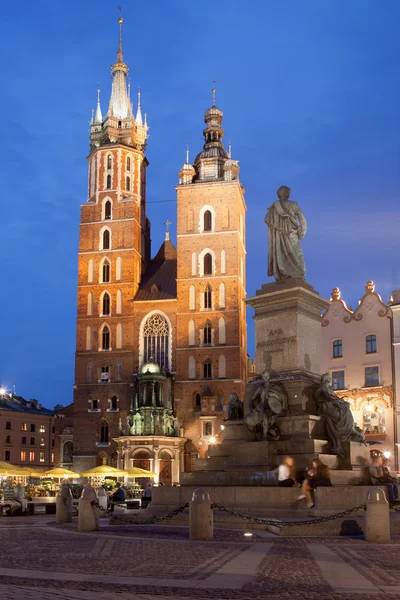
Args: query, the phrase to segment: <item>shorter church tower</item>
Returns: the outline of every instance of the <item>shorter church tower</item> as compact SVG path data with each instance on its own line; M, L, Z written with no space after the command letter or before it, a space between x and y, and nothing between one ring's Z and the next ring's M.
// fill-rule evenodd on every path
M247 369L246 351L245 286L245 220L246 208L243 188L239 180L239 165L224 148L222 123L223 113L216 105L214 89L212 105L205 113L204 146L191 165L187 151L186 161L179 174L179 184L177 188L177 321L175 404L177 416L185 431L185 436L191 439L201 454L205 454L208 444L219 442L221 420L226 417L226 407L231 393L235 392L243 399Z

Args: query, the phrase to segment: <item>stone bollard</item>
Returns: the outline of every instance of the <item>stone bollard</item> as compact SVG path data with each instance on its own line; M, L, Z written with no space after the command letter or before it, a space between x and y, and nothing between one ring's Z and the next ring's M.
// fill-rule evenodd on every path
M366 510L364 518L364 532L366 542L382 543L386 543L390 542L390 524L389 505L383 489L376 487L368 492L366 503Z
M84 532L95 531L99 529L99 521L98 508L92 504L93 501L97 503L97 498L95 490L89 483L84 487L79 503L78 532Z
M63 523L72 522L73 499L71 489L65 484L60 487L60 488L56 498L56 523Z
M107 510L108 506L108 496L106 491L103 487L99 487L96 492L98 502L100 507L105 511ZM99 517L103 517L108 517L107 516L106 512L100 511Z
M211 508L211 501L208 493L204 488L200 488L194 491L189 507L189 536L191 540L208 540L213 539L213 512Z

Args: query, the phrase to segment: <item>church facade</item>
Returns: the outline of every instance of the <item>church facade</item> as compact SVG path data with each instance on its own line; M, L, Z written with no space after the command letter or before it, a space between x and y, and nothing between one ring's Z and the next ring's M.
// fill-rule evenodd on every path
M68 426L67 443L73 443L72 464L64 462L61 442L58 463L80 471L102 463L122 467L141 466L156 471L156 478L166 483L177 483L180 470L190 470L194 458L206 455L208 446L219 441L230 393L234 392L243 397L247 374L245 295L246 276L245 225L246 206L237 163L223 145L222 112L215 104L214 92L212 106L205 112L204 146L191 165L188 153L177 184L177 243L175 248L167 231L165 241L152 259L150 239L150 223L146 213L146 186L148 163L146 156L148 127L139 96L135 112L127 84L128 65L124 62L122 42L122 18L120 18L120 36L116 63L112 67L112 90L107 113L103 116L99 98L91 120L87 202L81 208L78 274L77 325L74 401L60 427Z

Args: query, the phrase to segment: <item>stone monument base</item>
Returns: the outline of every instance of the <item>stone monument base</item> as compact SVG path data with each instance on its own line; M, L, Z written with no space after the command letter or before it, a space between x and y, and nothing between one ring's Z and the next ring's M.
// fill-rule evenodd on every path
M281 417L279 423L282 435L278 441L256 441L254 433L250 432L243 421L225 421L224 440L220 445L209 447L209 457L196 460L193 473L180 473L180 484L197 486L212 485L244 486L277 485L277 468L286 455L294 457L298 476L304 476L306 468L310 467L313 459L318 458L330 468L332 484L359 484L364 478L364 469L370 459L368 447L358 442L342 442L345 456L341 457L328 452L328 441L323 438L325 431L321 417L301 414Z

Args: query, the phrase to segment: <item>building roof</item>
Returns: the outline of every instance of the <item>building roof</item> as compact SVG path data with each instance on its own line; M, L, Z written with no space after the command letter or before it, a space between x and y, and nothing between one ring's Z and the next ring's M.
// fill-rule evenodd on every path
M161 246L156 256L150 260L140 283L138 291L133 301L149 301L175 299L177 296L176 284L177 266L177 254L176 249L170 240L165 240Z
M10 394L8 395L0 396L0 410L10 411L22 413L26 413L45 416L51 416L54 414L52 410L47 409L41 406L41 405L37 400L33 399L28 401L21 397Z

